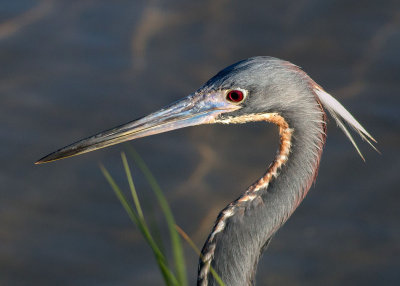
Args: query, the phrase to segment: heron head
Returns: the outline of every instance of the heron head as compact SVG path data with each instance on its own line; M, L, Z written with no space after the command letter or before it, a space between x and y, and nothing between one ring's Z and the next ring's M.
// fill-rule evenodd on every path
M126 141L194 125L207 124L222 122L224 123L235 122L235 119L262 113L275 112L285 100L285 107L288 108L292 100L287 100L277 96L283 88L289 88L282 81L282 76L291 69L285 66L285 61L267 57L258 57L242 61L228 67L218 73L194 93L151 114L139 119L84 139L60 149L40 159L36 164L44 163L69 157L92 151Z

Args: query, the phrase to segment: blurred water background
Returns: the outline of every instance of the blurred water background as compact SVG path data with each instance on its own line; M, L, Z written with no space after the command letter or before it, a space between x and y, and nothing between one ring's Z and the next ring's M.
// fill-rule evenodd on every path
M400 285L399 171L400 167L400 4L399 0L369 1L339 0L256 1L222 0L198 1L176 0L165 1L101 0L64 1L58 0L3 0L0 4L0 187L0 285L160 285L162 280L149 249L133 226L100 172L97 164L102 161L119 182L125 182L119 155L122 145L50 164L35 166L33 162L49 152L81 138L142 116L190 93L222 68L241 59L257 55L269 55L289 60L302 67L314 79L344 104L379 142L380 156L359 140L367 162L362 161L346 138L331 120L328 126L328 137L317 182L294 215L275 237L260 263L257 277L258 285ZM138 140L132 144L151 168L170 201L178 223L201 248L220 209L234 199L266 169L278 145L277 129L271 125L251 124L243 126L204 126L185 129ZM137 189L147 208L159 214L144 177L134 168ZM187 247L187 256L190 281L194 284L197 271L197 256Z

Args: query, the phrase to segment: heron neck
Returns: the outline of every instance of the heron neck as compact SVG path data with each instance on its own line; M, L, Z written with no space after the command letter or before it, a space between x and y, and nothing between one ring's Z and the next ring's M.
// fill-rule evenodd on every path
M259 114L258 120L263 120L275 123L279 126L281 143L277 156L268 169L264 176L247 189L245 193L236 200L228 205L219 215L212 232L203 248L199 266L198 285L218 285L210 272L210 265L227 285L253 285L255 272L260 256L274 234L286 221L305 197L317 173L323 145L325 141L325 132L324 114L318 108L315 113L308 114L304 120L286 120L284 116L275 114Z

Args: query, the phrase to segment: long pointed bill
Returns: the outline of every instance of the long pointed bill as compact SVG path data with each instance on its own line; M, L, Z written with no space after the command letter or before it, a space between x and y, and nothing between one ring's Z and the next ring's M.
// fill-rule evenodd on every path
M209 123L213 123L216 118L219 114L233 111L239 109L239 106L230 103L225 101L219 92L208 94L194 94L187 97L156 112L142 118L103 132L88 138L84 139L60 149L38 160L35 164L45 163L77 155L89 152L126 141L173 130L185 127Z

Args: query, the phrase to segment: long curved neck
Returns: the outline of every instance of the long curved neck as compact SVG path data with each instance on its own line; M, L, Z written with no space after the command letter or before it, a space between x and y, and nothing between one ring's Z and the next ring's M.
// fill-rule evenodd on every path
M280 147L276 157L267 170L264 176L247 189L245 193L226 207L219 215L215 225L203 248L199 264L198 286L213 285L218 285L211 273L211 266L226 285L253 285L255 271L261 254L273 235L286 221L301 202L307 193L317 173L323 145L325 141L325 115L318 105L313 113L308 114L303 120L286 120L282 115L274 113L246 115L221 121L219 123L243 123L251 121L265 121L272 122L279 126L280 138Z

